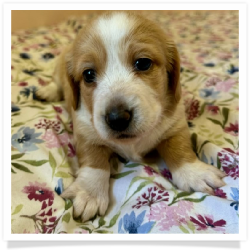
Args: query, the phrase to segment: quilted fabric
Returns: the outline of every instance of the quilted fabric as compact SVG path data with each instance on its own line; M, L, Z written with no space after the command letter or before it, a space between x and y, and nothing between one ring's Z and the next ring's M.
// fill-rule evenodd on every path
M85 234L96 233L160 233L169 234L173 233L188 234L239 234L239 171L238 76L238 11L139 11L149 18L158 21L165 31L177 44L181 59L181 79L183 95L193 148L199 158L203 161L225 171L227 175L224 179L226 186L215 190L215 197L204 193L196 192L189 193L176 189L171 182L171 173L162 161L149 165L142 162L122 164L112 170L110 182L110 205L104 218L98 216L85 223L73 219L72 214L73 209L71 200L63 200L59 195L74 179L71 167L76 158L72 138L72 124L63 102L44 103L36 99L36 90L50 82L56 58L67 44L72 42L82 24L88 22L95 15L86 15L79 18L73 18L54 26L16 32L12 34L12 100L11 104L12 124L11 132L12 154L11 165L12 185L11 189L12 195L12 233L58 234L65 233Z

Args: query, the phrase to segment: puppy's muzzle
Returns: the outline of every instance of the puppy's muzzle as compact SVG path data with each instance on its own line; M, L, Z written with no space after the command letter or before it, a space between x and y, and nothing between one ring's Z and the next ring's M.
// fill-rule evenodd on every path
M108 126L113 130L119 132L125 131L129 126L130 123L132 119L132 115L133 115L132 111L127 109L124 105L116 105L118 106L113 106L107 110L105 117L105 120Z

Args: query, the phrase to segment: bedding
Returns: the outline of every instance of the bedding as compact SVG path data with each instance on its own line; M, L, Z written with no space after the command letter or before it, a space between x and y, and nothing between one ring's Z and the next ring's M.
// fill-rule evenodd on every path
M95 15L93 14L70 18L64 22L48 27L41 27L31 30L23 30L12 33L11 96L11 153L11 198L12 202L11 211L11 226L13 234L79 234L104 233L173 234L239 234L239 124L238 120L239 106L239 68L238 11L139 11L144 15L160 24L168 35L176 42L181 58L181 76L182 92L193 149L201 160L224 171L228 175L224 178L225 186L215 190L215 196L199 192L184 192L177 189L171 182L171 173L160 158L155 163L135 162L121 163L111 170L110 187L110 202L106 215L102 217L98 216L84 223L72 217L72 201L60 198L61 192L73 182L76 157L72 137L73 127L63 101L48 103L37 100L36 90L52 81L52 74L56 59L66 45L72 42L84 23L88 23Z

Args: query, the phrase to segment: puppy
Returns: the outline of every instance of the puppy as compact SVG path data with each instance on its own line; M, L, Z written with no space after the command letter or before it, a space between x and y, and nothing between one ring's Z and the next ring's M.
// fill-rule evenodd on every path
M106 212L109 201L109 183L111 159L115 153L126 159L140 162L145 154L156 149L167 164L172 174L173 183L180 189L187 191L192 190L214 194L213 189L225 185L222 178L226 175L214 167L201 162L196 156L192 149L189 130L185 118L184 108L181 98L180 71L180 62L178 52L174 44L158 25L142 17L130 12L110 12L101 16L83 29L78 35L73 44L66 48L60 56L54 72L54 81L37 91L37 95L48 101L56 101L65 98L67 107L72 117L74 130L74 139L79 165L76 180L62 193L62 197L73 199L74 217L81 216L82 221L88 220L97 213L102 216Z

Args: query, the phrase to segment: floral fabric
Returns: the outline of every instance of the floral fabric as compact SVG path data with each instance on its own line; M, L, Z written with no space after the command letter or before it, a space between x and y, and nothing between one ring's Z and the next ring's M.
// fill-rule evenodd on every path
M199 192L188 193L177 189L171 182L171 173L162 161L149 165L142 162L121 164L112 170L110 182L110 203L105 217L98 216L85 223L73 219L72 214L73 209L71 201L62 199L59 194L74 181L72 167L76 159L74 147L72 143L72 124L63 102L44 103L36 99L36 90L52 81L52 74L56 58L67 44L71 43L80 28L94 16L86 15L79 18L73 18L54 26L16 32L12 34L12 100L11 104L12 124L11 136L12 150L11 168L12 182L12 221L12 233L58 234L122 233L201 234L239 234L239 167L238 72L238 11L140 11L148 17L157 21L173 39L177 44L181 59L181 79L184 103L194 151L201 160L224 171L228 175L224 179L226 186L215 190L215 196Z

